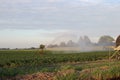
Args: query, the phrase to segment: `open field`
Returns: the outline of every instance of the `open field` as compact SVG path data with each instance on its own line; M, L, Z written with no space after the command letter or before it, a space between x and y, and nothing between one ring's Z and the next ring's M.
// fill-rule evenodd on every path
M38 50L9 50L7 51L0 51L0 78L4 80L9 79L11 80L14 79L20 80L21 77L24 80L28 80L26 79L32 80L36 79L37 80L46 80L44 76L48 76L49 77L45 77L48 78L47 80L112 80L114 78L119 78L120 76L120 68L119 70L120 64L119 66L120 62L119 61L115 61L113 60L109 61L108 58L109 53L100 51L101 52L81 52L67 53L67 54L62 51L45 51L44 54L40 54ZM41 77L42 79L39 78Z

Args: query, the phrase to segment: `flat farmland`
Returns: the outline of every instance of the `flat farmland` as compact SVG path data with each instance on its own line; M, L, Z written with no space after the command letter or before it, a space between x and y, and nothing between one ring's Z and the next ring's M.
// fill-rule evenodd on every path
M32 77L30 80L34 80L33 75L37 75L36 80L42 73L42 76L44 76L48 73L51 78L51 80L69 80L67 79L74 80L88 80L90 77L91 79L89 80L103 80L108 79L119 78L120 74L120 68L119 70L120 65L119 64L120 62L118 61L113 60L109 61L108 58L109 58L109 53L105 51L89 52L78 52L74 53L70 52L68 53L67 51L67 54L62 51L47 51L49 50L44 51L44 54L40 54L40 51L38 50L3 50L5 51L0 51L0 78L4 80L8 79L12 80L13 79L18 79L23 78L23 80L27 80L25 79L26 77L24 76L28 76L28 75ZM39 80L46 80L43 78ZM112 53L110 54L111 56L112 54ZM72 76L67 76L70 75ZM100 75L102 76L99 76ZM49 80L49 77L48 78Z

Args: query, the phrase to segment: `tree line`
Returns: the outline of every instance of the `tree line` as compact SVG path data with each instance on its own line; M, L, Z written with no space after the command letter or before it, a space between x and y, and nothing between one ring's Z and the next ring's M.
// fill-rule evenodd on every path
M105 36L101 36L98 41L97 43L92 42L88 36L86 36L80 37L78 41L76 42L75 42L71 40L70 40L66 42L62 41L64 42L60 42L60 44L50 44L47 46L48 48L61 47L80 47L93 46L114 46L115 45L114 38L108 35L103 35Z

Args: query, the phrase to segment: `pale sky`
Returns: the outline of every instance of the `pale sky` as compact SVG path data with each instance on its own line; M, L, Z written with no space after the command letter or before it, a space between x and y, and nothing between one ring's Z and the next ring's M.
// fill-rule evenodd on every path
M71 39L76 40L77 40L79 36L83 36L86 35L90 37L90 38L93 42L97 42L98 38L103 35L109 35L115 38L119 35L120 29L120 0L0 0L0 48L4 47L7 48L19 48L32 47L32 46L36 47L41 43L45 44L56 43L63 40L63 41Z

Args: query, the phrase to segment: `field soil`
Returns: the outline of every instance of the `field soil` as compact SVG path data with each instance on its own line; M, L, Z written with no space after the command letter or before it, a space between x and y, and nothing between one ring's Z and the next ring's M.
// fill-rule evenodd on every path
M41 72L33 74L26 75L20 76L10 77L6 77L0 79L2 80L55 80L56 75L57 76L66 75L70 73L73 73L75 71L72 69L63 71L55 72Z

